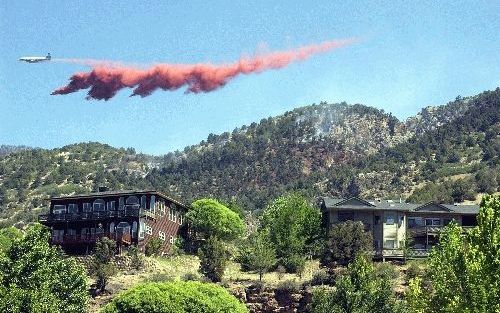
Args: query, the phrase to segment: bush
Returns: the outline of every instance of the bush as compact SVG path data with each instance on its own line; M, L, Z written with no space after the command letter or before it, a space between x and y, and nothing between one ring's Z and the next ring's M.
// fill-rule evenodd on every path
M154 238L152 239L146 243L145 248L145 255L148 256L156 256L159 254L162 244L162 243L161 239L157 238Z
M90 274L96 278L96 286L101 292L105 290L109 278L115 274L117 270L114 261L114 257L116 249L116 242L106 237L103 237L97 241L95 250L90 262Z
M291 293L295 293L299 291L300 289L300 284L295 280L286 280L279 283L276 288L277 291L286 291Z
M408 267L406 271L406 280L409 281L414 278L418 277L422 277L424 274L424 269L416 262L409 262L408 265Z
M215 237L210 237L203 245L199 252L200 262L200 267L199 271L206 277L213 282L220 282L224 273L228 257L227 254L227 250L223 242Z
M147 281L150 282L159 282L157 283L166 282L170 282L175 280L175 278L173 275L166 273L156 273L148 278Z
M185 273L181 278L181 280L186 281L200 281L201 279L200 275L196 273L192 272L187 272L189 273Z
M144 259L142 255L141 255L137 246L132 246L128 248L127 253L130 257L130 263L131 267L137 270L141 269L144 265Z
M278 264L284 266L288 272L295 272L301 269L305 261L305 256L312 256L318 241L321 237L321 214L319 209L311 206L303 196L294 193L279 197L268 206L265 210L262 217L262 228L267 228L269 231L269 239L276 251L276 255L278 259Z
M216 313L223 312L246 313L248 311L245 305L241 303L225 289L214 284L208 283L175 281L177 282L159 283L148 283L139 285L122 293L103 308L102 313L137 313L141 312L156 313L178 313L193 312Z
M395 266L390 263L386 262L382 262L382 263L377 264L375 268L376 274L379 277L383 279L389 280L393 280L399 277L399 274L395 267Z
M337 262L341 264L346 264L352 261L359 254L367 252L372 250L373 241L370 233L365 232L363 224L360 222L347 221L332 226L329 232L328 238L322 258L322 262L324 265L328 265L332 262Z
M50 231L45 227L37 224L30 227L24 237L14 238L11 246L7 251L0 253L0 312L59 312L66 313L86 312L88 297L86 277L83 267L74 260L63 255L60 250L49 245Z
M332 277L326 269L320 269L314 273L312 278L311 281L311 285L315 286L318 285L328 285L332 283L333 283L332 278Z

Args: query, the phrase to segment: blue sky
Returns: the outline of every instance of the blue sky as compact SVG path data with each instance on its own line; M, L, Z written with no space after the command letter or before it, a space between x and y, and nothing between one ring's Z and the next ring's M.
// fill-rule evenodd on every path
M394 1L329 1L322 1L134 1L11 1L0 5L0 143L51 148L82 141L97 141L120 147L133 147L144 153L161 154L201 141L210 133L220 133L301 106L322 101L335 102L361 103L383 109L404 120L426 106L446 103L459 95L471 95L500 86L500 1ZM211 93L185 95L182 90L171 92L158 91L148 98L129 97L130 91L124 90L109 101L86 101L84 92L61 96L50 96L51 91L65 84L73 72L87 70L84 66L58 63L28 64L16 61L22 55L44 55L48 52L59 58L88 58L118 60L134 63L186 63L210 61L217 63L234 61L243 54L251 54L263 43L271 50L280 50L323 41L355 36L368 38L361 43L327 54L315 56L303 63L296 63L282 70L238 77L223 88Z

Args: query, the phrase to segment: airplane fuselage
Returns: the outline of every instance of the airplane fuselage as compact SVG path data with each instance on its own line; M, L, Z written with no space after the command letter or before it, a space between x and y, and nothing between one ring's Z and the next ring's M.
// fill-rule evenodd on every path
M40 62L49 61L51 58L50 53L45 57L22 57L18 60L21 61L29 63L36 63Z

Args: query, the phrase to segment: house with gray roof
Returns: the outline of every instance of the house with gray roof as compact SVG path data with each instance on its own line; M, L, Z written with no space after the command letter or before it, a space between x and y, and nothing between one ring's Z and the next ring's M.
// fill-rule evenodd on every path
M328 228L332 225L350 220L362 222L366 231L371 233L373 238L373 245L375 257L382 258L401 258L403 254L403 248L406 242L410 244L412 255L416 257L427 255L431 247L437 243L440 230L452 221L465 228L476 226L476 217L479 211L479 205L443 204L431 202L422 204L410 203L394 200L367 200L355 197L345 199L339 198L321 197L320 202L324 226Z

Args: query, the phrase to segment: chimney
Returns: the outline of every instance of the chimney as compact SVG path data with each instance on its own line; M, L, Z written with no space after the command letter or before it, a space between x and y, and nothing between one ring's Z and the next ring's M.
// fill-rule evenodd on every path
M107 186L99 186L98 188L98 192L105 192L109 190Z

